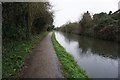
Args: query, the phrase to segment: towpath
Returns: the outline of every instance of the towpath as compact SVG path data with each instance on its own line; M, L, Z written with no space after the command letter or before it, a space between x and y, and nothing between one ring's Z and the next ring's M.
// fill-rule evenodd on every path
M60 68L60 64L56 54L51 40L52 32L48 34L44 39L40 41L37 45L32 51L27 61L27 65L28 64L26 68L22 71L22 73L21 77L24 78L63 78L62 72L61 72Z

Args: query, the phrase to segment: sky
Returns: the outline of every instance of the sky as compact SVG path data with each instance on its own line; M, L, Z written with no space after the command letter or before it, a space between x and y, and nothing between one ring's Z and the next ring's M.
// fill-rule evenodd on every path
M88 11L92 14L91 15L95 14L96 13L104 12L109 13L109 11L110 11L114 12L118 10L118 3L120 0L49 0L50 2L53 6L54 16L55 16L54 19L54 23L55 27L59 27L66 23L66 22L70 22L68 21L72 22L79 21L84 13Z

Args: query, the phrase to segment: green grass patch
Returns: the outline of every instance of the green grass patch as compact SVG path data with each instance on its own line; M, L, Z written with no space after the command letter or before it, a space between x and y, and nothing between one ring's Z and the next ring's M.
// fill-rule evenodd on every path
M10 49L8 53L2 56L2 77L5 78L17 78L18 77L21 70L23 69L25 62L26 57L28 56L32 49L33 48L34 48L36 44L48 34L48 32L44 32L36 36L32 37L33 38L27 41L23 41L22 43L22 40L19 44L18 46L18 44L13 48L11 50Z
M72 56L67 52L66 51L57 41L55 37L55 36L54 32L52 36L52 41L57 55L62 65L62 69L64 74L64 77L69 78L85 78L83 79L88 78L85 71L81 69L80 68L77 64Z

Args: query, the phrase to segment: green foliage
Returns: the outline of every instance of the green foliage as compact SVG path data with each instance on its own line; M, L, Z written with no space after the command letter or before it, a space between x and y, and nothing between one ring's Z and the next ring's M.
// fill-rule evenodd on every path
M53 23L53 12L51 9L52 7L49 2L13 2L3 2L2 5L2 49L3 71L3 78L8 78L17 77L22 68L23 68L25 59L28 54L34 46L36 42L47 34L45 33L43 33L47 31L48 26L51 27L52 27ZM41 35L37 36L36 35L40 34ZM35 35L37 37L34 37Z
M119 39L120 35L120 12L116 13L111 14L113 13L110 10L109 14L101 12L102 13L94 14L92 18L90 14L87 10L87 12L83 14L82 18L79 22L79 24L74 24L78 22L70 23L68 23L64 25L59 28L55 28L58 30L59 30L70 33L77 33L81 35L93 37L101 39L115 41L120 42L120 37ZM77 26L78 25L80 26Z
M55 26L53 24L52 26L48 26L47 31L49 31L53 30Z
M83 17L79 23L79 24L81 28L80 29L80 33L83 35L88 35L92 34L92 32L91 28L93 28L93 21L89 12L87 10L87 13L85 13L84 12Z
M30 25L28 26L30 27L29 30L31 32L40 33L38 32L47 30L47 27L49 27L45 25L51 25L52 27L53 19L53 13L51 10L50 12L51 6L49 3L49 2L44 3L46 2L42 3L44 2L33 2L35 3L31 3L27 4L29 5L29 10L28 8L29 12L28 16L29 20L28 21Z
M47 31L48 26L48 24L50 28L51 27L53 23L53 11L51 9L52 7L49 2L31 2L29 3L25 2L27 3L20 2L22 3L16 2L5 2L3 3L2 4L2 11L3 9L2 14L3 18L2 23L2 34L3 38L2 36L3 42L3 54L8 52L12 47L15 43L25 40L23 41L28 40L33 36L33 35L38 34L42 32Z
M73 23L69 22L70 23L67 23L60 28L58 29L65 32L72 33L79 34L79 24L77 22Z
M2 14L3 18L2 16L3 19L2 24L3 28L2 26L3 36L3 40L7 41L7 40L11 39L12 40L16 40L16 39L20 40L24 38L25 36L24 37L26 29L25 27L24 18L26 16L24 16L26 13L24 11L26 4L24 4L24 7L22 3L2 3L2 9L3 7L2 11L3 9Z
M24 66L25 62L24 64L26 58L31 51L33 47L34 49L34 47L38 41L39 41L46 36L48 32L43 32L45 33L41 33L40 35L35 36L28 41L20 42L16 43L16 47L15 45L9 52L9 54L6 54L2 56L2 68L3 66L2 73L2 77L5 78L17 78L18 77L20 72Z
M53 33L52 37L52 41L56 52L59 59L62 65L62 68L64 72L64 76L67 78L83 78L83 79L87 78L87 76L84 70L80 69L76 62L75 62L73 57L68 53L67 53L63 47L59 44L55 38L55 34Z
M118 22L120 18L119 16L118 18L118 14L120 13L115 14L111 14L101 13L99 14L97 14L93 15L93 19L94 23L95 24L93 29L94 31L94 36L97 38L102 39L109 40L120 41L118 40L117 39L117 35L119 31L118 27L119 28Z

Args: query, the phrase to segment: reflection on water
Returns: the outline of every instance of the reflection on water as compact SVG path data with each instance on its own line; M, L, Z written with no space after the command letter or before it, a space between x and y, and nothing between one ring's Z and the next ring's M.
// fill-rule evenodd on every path
M60 32L55 32L56 38L57 40L66 50L67 51L72 55L73 55L74 58L77 62L79 66L85 70L90 78L117 78L118 76L118 60L120 57L118 54L119 52L120 54L120 45L119 45L116 43L108 41L100 40L92 38L80 36L73 34L66 33Z

